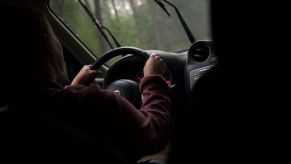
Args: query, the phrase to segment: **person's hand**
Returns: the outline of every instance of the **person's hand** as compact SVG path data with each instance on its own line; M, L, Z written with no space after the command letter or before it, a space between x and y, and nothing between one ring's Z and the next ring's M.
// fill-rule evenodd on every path
M151 54L149 58L145 64L143 71L144 71L144 76L157 75L159 75L163 77L166 72L167 68L166 64L165 63L162 58L161 58L156 54Z
M78 85L82 84L85 85L89 84L94 81L95 78L100 74L101 74L101 71L93 70L90 69L90 65L85 65L79 72L73 80L71 84L72 85Z

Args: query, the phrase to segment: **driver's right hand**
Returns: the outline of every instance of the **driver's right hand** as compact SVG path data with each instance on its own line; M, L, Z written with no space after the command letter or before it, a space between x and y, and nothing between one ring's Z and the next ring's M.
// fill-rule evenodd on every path
M145 64L143 71L144 71L144 76L148 76L157 75L164 77L165 74L167 70L167 67L163 59L156 54L154 53L152 54L151 54L149 58Z

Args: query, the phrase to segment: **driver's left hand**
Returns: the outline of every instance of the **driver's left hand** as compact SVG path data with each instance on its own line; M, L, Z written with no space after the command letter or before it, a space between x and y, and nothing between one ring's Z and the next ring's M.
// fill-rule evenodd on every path
M79 72L73 80L71 84L71 86L78 85L85 85L89 84L94 81L94 80L98 75L102 73L102 72L98 70L94 70L90 69L90 65L85 65Z

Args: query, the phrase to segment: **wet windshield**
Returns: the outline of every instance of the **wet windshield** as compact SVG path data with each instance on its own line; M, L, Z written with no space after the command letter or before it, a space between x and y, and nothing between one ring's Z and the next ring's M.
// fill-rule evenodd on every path
M174 9L170 6L166 4L165 5L171 16L170 18L154 0L81 0L83 2L102 25L108 28L113 34L122 46L132 46L144 49L155 49L173 52L181 51L188 48L191 44L180 22ZM110 49L110 47L104 38L100 33L88 15L77 0L50 0L50 8L77 37L97 56ZM193 34L196 40L205 40L210 39L209 10L209 0L168 0L172 3L177 6ZM107 34L111 43L116 47L111 37Z

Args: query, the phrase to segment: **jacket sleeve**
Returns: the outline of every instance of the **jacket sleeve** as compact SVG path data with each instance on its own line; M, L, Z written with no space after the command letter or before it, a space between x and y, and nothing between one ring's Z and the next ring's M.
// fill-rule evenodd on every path
M140 85L140 89L143 98L141 112L143 114L144 118L142 126L142 129L146 129L144 134L147 138L147 143L152 142L152 150L156 151L161 149L165 147L168 141L169 133L171 130L172 124L172 120L170 114L171 103L170 101L169 88L167 84L163 78L159 76L152 76L148 77L144 77Z
M159 76L152 76L148 77L144 77L140 84L140 89L143 98L142 105L140 110L137 109L130 103L124 98L119 96L115 97L115 101L117 105L118 114L116 114L117 117L111 121L117 123L113 129L119 129L115 135L115 136L119 136L115 143L119 147L121 152L126 152L126 156L139 158L146 154L154 153L164 148L168 142L172 125L172 120L170 114L170 107L169 88L163 78Z
M81 129L88 133L109 144L116 148L126 156L138 159L144 155L156 152L165 147L168 141L172 123L170 113L170 108L169 87L161 76L150 76L143 78L140 84L140 89L143 98L141 109L137 109L129 102L124 98L118 95L99 88L95 85L92 85L88 87L68 87L62 91L61 97L65 97L62 102L67 102L64 104L70 104L70 110L76 113L70 122Z

